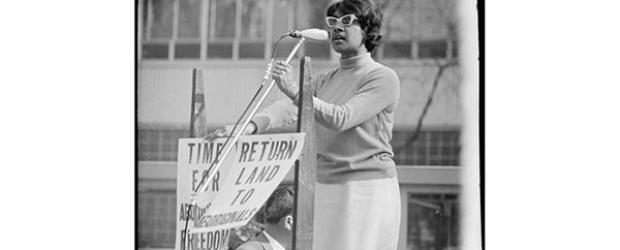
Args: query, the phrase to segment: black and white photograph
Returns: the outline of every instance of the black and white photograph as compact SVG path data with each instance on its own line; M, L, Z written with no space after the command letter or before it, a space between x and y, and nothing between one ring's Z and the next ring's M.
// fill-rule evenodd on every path
M268 250L427 250L616 249L620 213L618 156L620 91L618 8L614 1L352 0L173 0L41 1L3 1L0 84L0 144L2 148L0 230L0 249Z
M462 35L464 16L475 19L476 12L464 13L459 5L472 3L449 0L346 0L342 1L274 0L140 0L139 4L138 107L138 249L345 249L454 250L462 247L464 194L462 181L465 165L475 173L477 139L473 133L466 136L464 123L474 130L478 127L477 115L466 117L464 107L466 101L475 106L477 95L465 97L464 88L477 89L477 80L466 82L462 59L463 52ZM278 157L279 152L290 152L294 159ZM303 133L303 138L291 139L294 133ZM480 216L470 209L473 219ZM474 28L470 38L477 38Z

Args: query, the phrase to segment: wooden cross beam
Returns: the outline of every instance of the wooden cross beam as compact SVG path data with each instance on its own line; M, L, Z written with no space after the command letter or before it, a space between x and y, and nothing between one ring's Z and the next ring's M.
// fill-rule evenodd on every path
M301 59L300 67L299 96L300 103L298 105L298 123L297 132L301 132L305 133L304 146L300 159L296 161L295 172L295 204L294 215L293 238L293 250L312 250L313 228L314 202L314 188L316 180L316 137L313 104L314 87L311 83L310 68L310 57L305 57Z

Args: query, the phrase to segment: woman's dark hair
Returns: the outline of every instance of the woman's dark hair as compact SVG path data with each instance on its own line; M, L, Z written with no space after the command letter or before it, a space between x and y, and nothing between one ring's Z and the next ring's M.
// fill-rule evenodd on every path
M367 50L371 52L379 45L382 37L379 33L382 23L382 15L380 11L371 0L344 0L332 4L327 8L326 15L329 16L335 16L336 12L342 15L351 14L355 14L359 22L361 29L367 34L363 42Z
M284 185L277 188L268 199L265 203L263 209L263 218L266 222L274 224L279 222L282 218L288 215L292 214L294 206L294 189L293 185Z

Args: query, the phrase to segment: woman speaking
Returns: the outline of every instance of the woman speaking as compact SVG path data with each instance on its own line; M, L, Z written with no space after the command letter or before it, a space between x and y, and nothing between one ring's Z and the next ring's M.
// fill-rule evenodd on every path
M379 45L382 15L373 3L365 0L344 0L332 4L327 8L325 20L328 26L331 46L340 56L338 68L312 78L315 89L313 100L315 119L317 123L317 182L315 188L315 197L313 249L361 250L397 249L400 218L400 196L392 148L390 144L395 112L399 100L400 88L399 78L393 70L373 60L370 53ZM275 63L271 76L279 88L290 100L281 100L260 111L252 120L245 133L261 133L271 129L285 127L296 124L299 85L291 77L292 66L279 61Z

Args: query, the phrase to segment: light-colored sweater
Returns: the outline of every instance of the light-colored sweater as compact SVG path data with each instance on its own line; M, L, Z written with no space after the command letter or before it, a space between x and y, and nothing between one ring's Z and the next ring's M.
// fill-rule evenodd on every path
M325 74L320 74L312 80L316 87L313 101L317 126L317 150L318 156L317 181L321 183L342 183L350 181L387 178L396 176L395 164L393 160L393 152L390 144L395 113L400 93L400 84L397 74L389 68L374 61L369 53L346 59L341 59L339 67ZM291 100L285 99L274 103L257 114L253 120L259 133L266 130L296 125L297 116L297 108Z

